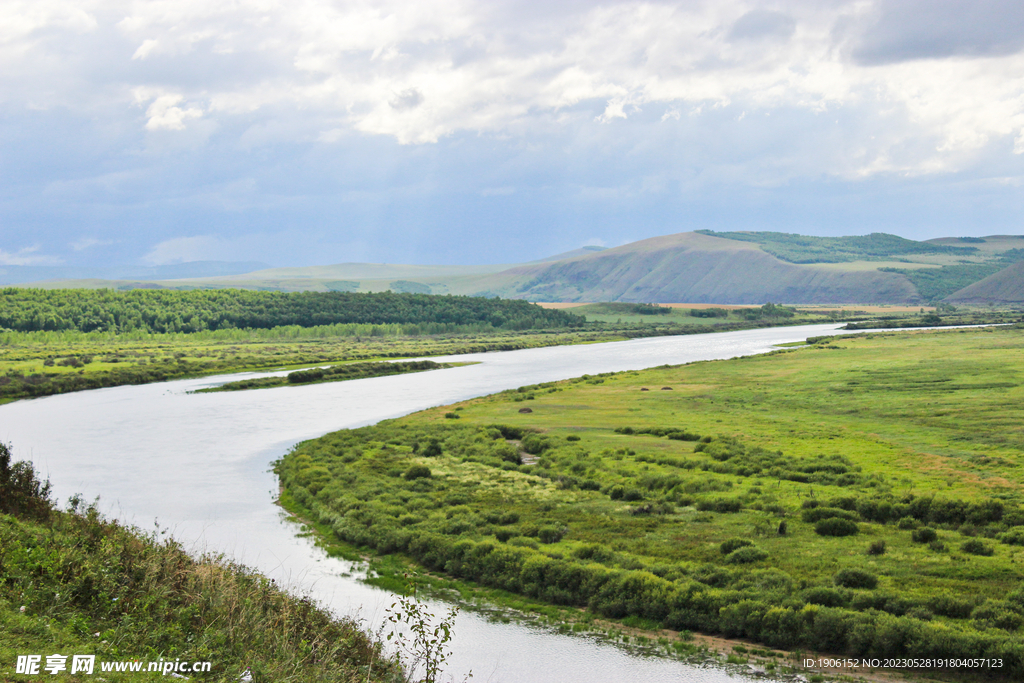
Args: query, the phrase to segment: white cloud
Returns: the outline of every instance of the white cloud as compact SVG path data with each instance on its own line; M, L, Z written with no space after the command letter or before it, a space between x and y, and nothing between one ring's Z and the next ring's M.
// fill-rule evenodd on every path
M136 88L133 93L136 104L141 105L152 99L146 111L147 122L145 126L147 130L183 130L185 126L184 122L188 119L201 117L203 113L201 109L191 106L184 108L176 106L184 100L183 95L172 93L163 93L147 88Z
M36 253L40 250L40 245L35 245L22 248L14 252L7 252L0 248L0 265L13 266L38 266L59 265L63 261L57 257Z
M428 144L461 132L518 136L540 127L574 126L592 122L629 125L654 104L672 126L690 111L688 125L706 129L712 163L718 143L716 111L732 105L747 115L735 127L764 112L777 116L762 135L784 137L796 113L849 112L841 124L846 143L805 156L802 174L859 177L881 173L917 174L959 170L973 163L979 150L997 140L1012 140L1024 126L1024 58L996 21L969 25L970 35L958 38L955 19L928 35L929 49L906 48L890 0L792 0L783 4L739 1L571 3L561 6L463 0L262 0L252 3L212 3L207 0L84 0L5 4L0 16L0 59L11 56L9 73L26 74L1 99L31 101L33 106L106 107L132 102L146 108L145 129L181 131L197 120L252 119L295 140L329 143L355 133L390 136L402 144ZM999 50L980 50L986 30L1002 36ZM954 2L942 5L951 17L959 10ZM108 82L96 82L97 74L110 74ZM115 47L100 50L90 40Z
M224 247L223 241L215 237L206 235L202 236L182 237L161 241L142 257L143 262L152 265L163 265L205 260L215 260Z

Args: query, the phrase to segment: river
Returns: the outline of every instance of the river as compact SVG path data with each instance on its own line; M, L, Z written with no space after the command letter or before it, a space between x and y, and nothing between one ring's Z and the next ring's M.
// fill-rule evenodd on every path
M109 388L21 401L0 406L0 441L11 444L16 459L30 460L62 499L79 492L87 501L99 496L102 511L148 531L159 525L196 552L219 552L255 567L293 590L310 594L341 614L357 615L373 628L379 625L392 596L359 581L359 571L345 561L329 558L306 538L296 537L297 529L274 504L277 484L268 466L297 442L340 429L362 426L415 411L530 384L593 374L763 353L779 344L835 332L836 324L752 330L435 358L478 364L428 372L305 386L191 395L194 389L272 373L251 373ZM468 609L458 616L448 670L458 680L471 670L475 681L510 683L584 683L667 682L720 683L733 677L721 669L697 667L666 659L642 656L589 637L564 635L524 622L504 623Z

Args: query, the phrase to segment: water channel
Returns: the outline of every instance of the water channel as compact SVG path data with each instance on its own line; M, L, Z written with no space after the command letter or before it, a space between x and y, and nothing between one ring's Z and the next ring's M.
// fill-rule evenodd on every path
M299 591L310 594L339 613L357 615L373 628L379 624L392 596L361 582L349 562L329 558L306 538L296 537L297 528L274 504L276 481L268 466L297 442L340 429L361 426L425 409L524 385L593 374L763 353L779 344L835 332L837 325L813 325L454 356L447 359L478 364L429 372L296 387L193 395L192 390L259 374L251 373L102 389L21 401L0 406L0 440L12 445L16 459L31 460L62 500L77 492L90 500L100 495L100 510L145 529L166 528L192 550L224 553ZM458 679L471 670L475 682L514 683L585 683L667 682L720 683L733 677L722 669L697 667L666 659L642 656L589 637L565 635L525 622L506 623L467 609L458 616L449 671Z

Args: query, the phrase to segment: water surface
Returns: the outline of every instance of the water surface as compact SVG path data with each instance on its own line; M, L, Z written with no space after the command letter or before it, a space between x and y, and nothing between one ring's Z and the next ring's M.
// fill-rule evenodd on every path
M361 583L349 563L327 557L306 539L296 537L296 529L273 503L277 485L268 465L298 442L339 429L361 426L424 409L524 385L592 374L763 353L778 344L835 332L835 324L671 337L434 358L478 364L427 372L304 386L191 395L193 390L260 374L250 373L94 390L0 405L0 440L11 444L16 458L31 460L61 498L80 492L88 501L99 495L103 511L145 529L163 526L192 549L225 553L298 590L310 593L342 614L355 614L376 628L392 600L389 594ZM642 657L586 637L562 635L528 624L491 622L482 614L465 611L458 617L450 671L460 675L472 669L474 681L615 683L684 681L719 683L731 677L720 669L695 667L664 659Z

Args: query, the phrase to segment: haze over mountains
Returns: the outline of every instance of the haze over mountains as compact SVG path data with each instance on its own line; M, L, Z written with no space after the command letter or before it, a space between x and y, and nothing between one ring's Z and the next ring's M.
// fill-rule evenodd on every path
M827 303L924 303L940 301L979 303L1024 303L1024 236L993 236L982 238L945 238L920 242L880 233L863 236L828 238L766 232L728 232L698 231L655 237L609 249L587 247L530 263L471 266L433 266L354 263L296 268L272 268L243 273L167 277L48 281L32 285L48 287L176 288L180 289L233 287L290 291L397 291L442 294L458 294L573 302L606 301L667 303L758 304L768 301L798 304Z

